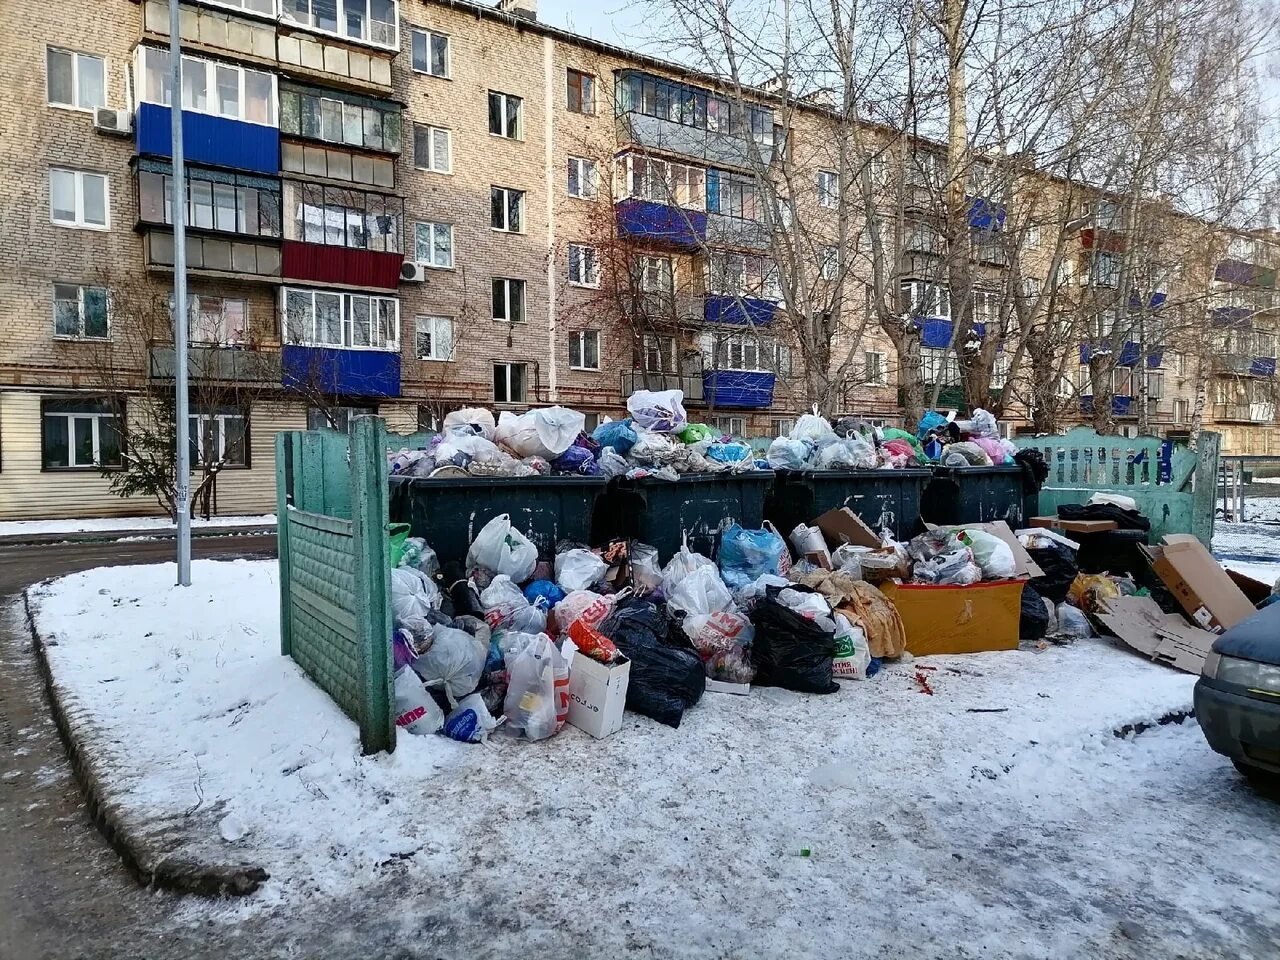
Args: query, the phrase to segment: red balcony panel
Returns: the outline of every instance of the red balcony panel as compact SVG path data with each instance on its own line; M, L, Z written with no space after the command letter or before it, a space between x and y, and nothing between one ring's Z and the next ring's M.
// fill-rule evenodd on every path
M404 259L402 254L284 240L282 247L282 275L286 279L332 284L339 284L368 288L396 289L399 283L401 267Z

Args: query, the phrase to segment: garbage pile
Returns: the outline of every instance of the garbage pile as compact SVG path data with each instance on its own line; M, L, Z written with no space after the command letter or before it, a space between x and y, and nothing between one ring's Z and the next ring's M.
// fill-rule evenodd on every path
M682 474L769 469L766 461L756 459L751 445L722 435L707 425L689 422L680 390L636 392L627 400L629 418L601 423L590 435L585 432L585 415L561 406L533 409L518 415L504 410L496 420L491 411L481 408L465 408L446 415L442 431L423 449L403 449L389 456L389 474L416 477L472 475L507 477L559 476L656 477L675 481Z

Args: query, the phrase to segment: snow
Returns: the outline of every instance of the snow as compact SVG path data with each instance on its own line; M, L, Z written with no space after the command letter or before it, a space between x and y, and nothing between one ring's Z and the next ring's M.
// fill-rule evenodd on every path
M141 516L135 517L88 518L0 522L0 537L9 536L45 534L71 534L126 531L153 530L169 531L176 528L169 517ZM193 529L204 527L254 527L273 526L277 520L274 514L239 516L219 516L208 519L193 518L192 525Z
M1101 640L1045 649L922 659L823 698L759 687L748 697L707 694L676 731L630 713L620 733L598 742L572 729L537 745L494 738L482 747L405 734L393 754L362 758L354 725L279 652L275 561L194 562L192 588L175 589L173 564L87 571L35 588L32 605L72 719L113 769L114 799L148 820L151 832L183 831L191 856L261 863L273 878L246 902L188 905L194 922L236 923L276 911L323 925L340 905L378 903L357 922L378 925L386 948L449 943L455 955L829 956L831 943L859 944L859 955L899 955L903 942L923 956L1071 956L1104 954L1117 922L1155 901L1179 944L1206 923L1231 945L1249 935L1242 913L1273 911L1280 884L1274 853L1280 834L1275 818L1220 815L1204 797L1238 788L1231 766L1208 750L1193 723L1119 740L1112 731L1190 709L1193 679ZM1183 802L1166 791L1173 776L1195 785ZM1209 816L1223 820L1207 850L1200 827ZM922 694L917 669L937 693Z

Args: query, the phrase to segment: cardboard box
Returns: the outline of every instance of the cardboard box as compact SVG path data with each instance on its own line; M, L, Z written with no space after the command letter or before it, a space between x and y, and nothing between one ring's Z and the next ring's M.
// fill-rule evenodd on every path
M570 661L568 723L599 739L605 738L621 729L631 662L623 657L620 662L609 665L602 664L576 651Z
M879 536L847 506L830 510L816 518L812 523L823 532L829 546L834 549L846 543L873 548L879 548L883 545Z
M1221 633L1256 613L1255 607L1198 539L1189 534L1171 534L1165 536L1161 544L1153 548L1139 547L1151 563L1153 570L1196 624L1214 633Z
M1026 579L982 582L968 586L883 583L879 588L898 610L906 630L906 650L916 656L967 653L1016 649L1019 643L1022 590Z
M1263 582L1226 567L1227 576L1237 585L1248 600L1257 607L1257 605L1267 599L1272 593L1272 585Z
M1084 534L1110 531L1118 529L1118 522L1111 520L1065 520L1052 516L1043 516L1030 518L1030 525L1034 527L1052 529Z
M1188 623L1181 616L1164 613L1150 597L1130 596L1106 600L1105 610L1097 614L1098 619L1110 629L1125 644L1155 660L1193 674L1199 674L1216 636Z
M749 695L750 691L750 683L735 683L715 680L708 678L705 683L705 688L706 692L723 693L737 695Z

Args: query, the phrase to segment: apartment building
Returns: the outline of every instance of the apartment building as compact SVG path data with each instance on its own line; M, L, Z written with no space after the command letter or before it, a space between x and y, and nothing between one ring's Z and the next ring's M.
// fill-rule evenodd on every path
M780 434L805 410L803 361L785 321L753 168L799 143L822 144L831 117L817 104L781 127L768 95L744 108L680 69L538 24L533 0L501 0L500 9L460 0L186 0L181 4L182 84L193 383L192 421L195 458L223 462L212 500L219 513L267 511L274 503L274 435L280 430L343 422L354 412L377 411L399 432L434 428L447 410L478 404L501 410L561 402L597 418L620 415L635 388L683 388L691 416L745 436ZM0 200L9 225L0 277L0 518L125 514L154 510L157 504L112 495L101 468L127 469L126 438L149 395L172 383L174 350L165 328L174 261L169 38L166 0L106 0L91 5L29 4L0 70L12 131L0 146L10 181ZM857 304L848 306L833 363L854 357L842 410L890 423L900 418L893 347ZM901 281L904 309L921 325L926 378L951 390L949 298L926 271L935 246L923 227L912 248L921 278ZM1222 369L1212 413L1275 420L1250 380L1274 376L1274 340L1236 313L1222 334L1250 363ZM1275 272L1224 266L1223 297L1269 297ZM818 150L811 150L801 174L820 213L840 186ZM832 245L813 263L814 283L823 283L845 252ZM1170 398L1162 423L1172 429L1189 409Z

